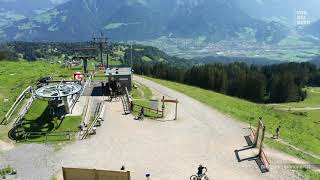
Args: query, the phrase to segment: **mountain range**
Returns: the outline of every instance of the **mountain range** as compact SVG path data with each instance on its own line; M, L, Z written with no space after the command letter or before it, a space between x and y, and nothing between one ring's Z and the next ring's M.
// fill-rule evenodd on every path
M39 14L53 8L58 5L62 3L66 2L66 0L0 0L0 27L9 25L15 22L16 21L32 16Z
M314 36L320 39L320 20L318 21L317 21L308 26L304 29L304 33L305 32Z
M19 40L30 41L78 41L91 39L93 35L102 32L113 40L117 41L138 40L145 40L165 36L183 38L203 38L209 41L215 41L238 38L244 36L256 41L266 43L277 43L287 35L288 29L280 23L272 21L269 22L257 19L249 15L231 0L70 0L44 12L27 17L0 28L0 40L5 41Z

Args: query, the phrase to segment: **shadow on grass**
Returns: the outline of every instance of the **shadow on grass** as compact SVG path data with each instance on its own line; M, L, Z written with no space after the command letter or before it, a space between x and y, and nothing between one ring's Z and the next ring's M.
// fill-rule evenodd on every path
M57 116L52 116L50 113L50 109L47 107L43 113L37 118L33 120L25 119L23 119L21 124L19 124L11 129L8 134L8 137L13 140L18 141L24 141L25 139L25 135L29 133L33 135L27 137L31 140L33 139L37 139L46 136L46 134L51 133L55 131L60 128L61 124L63 123L64 117L62 116L63 112L61 112L61 109L57 112L60 112Z

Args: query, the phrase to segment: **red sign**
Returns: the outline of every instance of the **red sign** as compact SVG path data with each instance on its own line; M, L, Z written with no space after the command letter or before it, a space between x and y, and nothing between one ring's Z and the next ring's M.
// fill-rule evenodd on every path
M76 72L74 75L74 79L80 81L82 81L83 77L84 77L82 73L80 72Z

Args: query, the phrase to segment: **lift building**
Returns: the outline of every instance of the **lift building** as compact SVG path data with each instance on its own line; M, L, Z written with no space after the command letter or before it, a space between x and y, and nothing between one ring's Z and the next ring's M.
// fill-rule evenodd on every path
M132 87L132 69L129 67L121 67L117 68L108 68L105 75L106 75L108 81L111 81L109 80L113 79L120 83L121 87L122 88L123 88L127 87L128 91L131 91Z

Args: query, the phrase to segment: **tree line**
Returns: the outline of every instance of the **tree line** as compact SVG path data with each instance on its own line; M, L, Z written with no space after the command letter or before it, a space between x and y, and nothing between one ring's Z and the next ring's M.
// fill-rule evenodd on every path
M260 103L278 103L302 101L306 98L307 94L303 87L308 86L320 86L320 70L315 65L308 63L288 63L269 65L251 65L235 62L237 63L225 64L217 63L213 64L195 65L190 68L185 68L173 66L166 63L138 63L134 64L134 71L138 74L187 84L211 90L228 95L237 97Z

